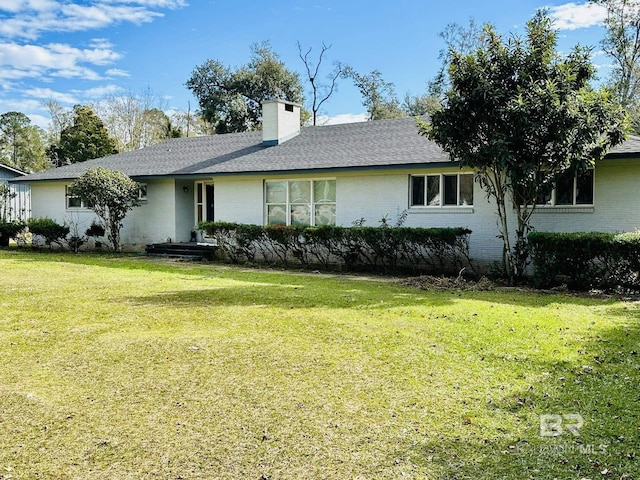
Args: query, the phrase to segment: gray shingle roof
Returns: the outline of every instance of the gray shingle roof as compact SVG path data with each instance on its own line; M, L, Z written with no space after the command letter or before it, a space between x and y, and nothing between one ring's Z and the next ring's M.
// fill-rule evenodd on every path
M225 174L273 173L335 169L356 169L413 166L424 166L449 162L449 156L434 143L419 135L415 120L411 118L398 119L304 128L299 135L280 145L268 147L262 145L261 132L254 132L174 139L139 150L110 156L58 168L22 177L18 181L69 180L81 175L91 167L98 166L121 171L134 178L162 176L174 177L183 176L204 177ZM638 154L640 150L640 137L632 137L623 145L611 151L620 155Z
M281 172L349 168L384 167L448 162L449 158L436 144L419 135L414 118L303 128L299 135L280 145L270 147L262 146L262 132L254 132L174 139L139 150L105 157L33 174L21 179L25 181L64 180L76 178L91 167L98 166L121 171L132 177L175 176L211 176L217 174L234 174L268 172Z
M640 150L640 137L636 136L629 136L625 142L611 149L608 154L610 156L639 156Z

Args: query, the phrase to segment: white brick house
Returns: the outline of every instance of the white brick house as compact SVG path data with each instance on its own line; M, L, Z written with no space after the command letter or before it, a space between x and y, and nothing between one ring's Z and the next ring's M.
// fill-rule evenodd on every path
M49 217L60 221L73 220L85 228L93 221L93 213L66 193L67 186L90 167L99 166L124 172L146 186L143 204L127 216L121 239L131 249L142 249L148 243L167 241L186 242L199 221L208 220L258 224L278 223L351 225L356 220L365 219L365 225L376 226L383 217L393 220L404 211L408 212L405 226L438 227L466 227L471 229L471 255L477 260L488 262L501 259L502 243L499 239L495 209L469 171L463 171L434 143L419 135L414 119L409 118L317 127L299 128L300 105L273 100L264 104L264 133L254 132L175 139L137 151L124 153L26 176L19 180L32 186L32 217ZM640 138L632 137L623 145L614 149L585 177L567 179L534 215L533 224L537 230L566 231L632 231L640 227Z

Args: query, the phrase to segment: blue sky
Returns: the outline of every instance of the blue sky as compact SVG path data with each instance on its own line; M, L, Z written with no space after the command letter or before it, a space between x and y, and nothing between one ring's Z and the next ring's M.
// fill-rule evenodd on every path
M472 18L479 23L491 22L502 33L519 33L538 8L548 7L560 31L559 48L565 52L578 43L595 47L594 63L605 68L609 60L598 52L603 11L582 1L497 0L485 2L474 0L396 0L392 2L373 2L369 0L136 0L103 0L81 1L55 0L0 0L0 113L15 110L27 113L35 124L46 127L48 120L44 102L53 98L65 107L97 102L105 95L149 91L164 98L168 108L182 110L197 109L197 102L184 85L195 67L211 57L233 67L247 63L252 42L268 41L290 69L301 72L304 67L298 56L297 41L317 54L323 42L333 47L326 53L326 74L334 61L345 62L359 72L381 71L384 79L395 84L398 95L423 93L439 66L438 54L443 45L437 34L453 21L464 25ZM342 80L336 93L321 112L335 121L364 118L360 93L347 80Z

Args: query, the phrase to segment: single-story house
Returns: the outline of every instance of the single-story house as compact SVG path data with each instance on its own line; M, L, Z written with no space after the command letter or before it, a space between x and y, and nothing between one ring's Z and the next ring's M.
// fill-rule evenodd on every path
M110 156L29 175L18 180L32 186L32 217L49 217L60 221L74 221L84 229L93 221L93 214L80 200L69 195L67 190L72 181L91 167L99 166L124 172L143 185L139 194L143 204L128 215L122 233L122 243L141 250L146 244L165 241L188 242L197 223L204 220L259 224L276 223L310 225L331 224L348 226L363 218L367 226L377 226L385 216L391 223L406 210L405 226L436 227L466 227L472 230L470 248L473 259L489 262L501 259L502 242L499 238L495 208L473 177L473 171L462 170L434 143L419 134L414 118L406 118L337 125L299 128L300 105L277 100L264 103L262 131L174 139L139 150ZM560 182L556 190L534 213L533 224L537 230L562 231L634 231L640 224L640 137L633 137L612 151L587 174Z
M0 199L0 208L2 208L2 212L0 212L0 218L4 218L10 220L17 220L15 219L25 220L29 218L31 212L30 193L29 185L25 183L13 183L9 184L9 181L26 175L26 173L12 167L0 163L0 184L9 185L9 198L5 199Z

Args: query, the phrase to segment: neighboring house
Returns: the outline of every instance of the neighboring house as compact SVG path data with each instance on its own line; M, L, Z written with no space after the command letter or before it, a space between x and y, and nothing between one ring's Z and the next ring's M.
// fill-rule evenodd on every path
M9 184L11 197L6 205L0 205L3 210L0 215L5 216L12 220L18 219L25 220L29 218L31 212L30 189L28 184L12 183L10 185L8 181L27 175L21 171L0 163L0 184Z
M487 263L502 259L502 242L499 238L495 208L473 177L473 171L462 170L434 143L419 135L414 119L408 118L316 127L299 128L299 105L281 101L271 101L264 104L263 131L170 140L147 148L33 174L19 179L31 185L33 216L76 221L83 229L91 223L93 215L79 199L67 195L67 187L90 167L99 166L124 172L145 186L141 191L142 206L131 212L125 221L121 239L132 248L142 249L146 243L166 241L186 242L199 221L206 220L258 224L274 223L348 226L363 218L368 226L377 226L384 216L392 223L402 212L408 211L404 226L437 227L468 227L471 231L471 256ZM615 149L588 174L560 182L557 189L534 213L533 225L540 230L565 231L633 231L640 225L640 138L634 137Z

